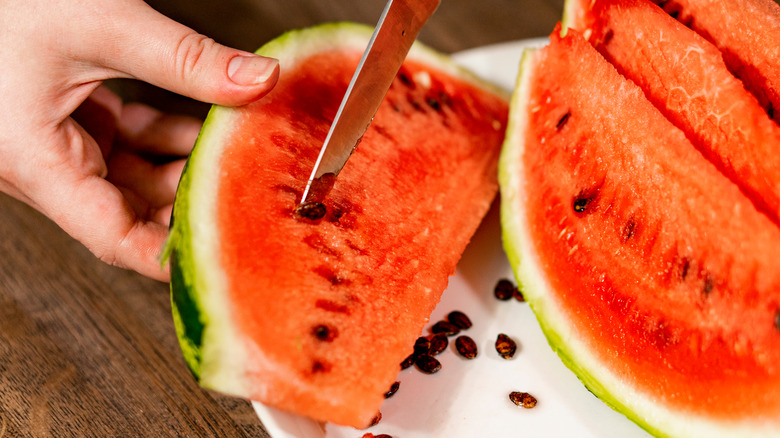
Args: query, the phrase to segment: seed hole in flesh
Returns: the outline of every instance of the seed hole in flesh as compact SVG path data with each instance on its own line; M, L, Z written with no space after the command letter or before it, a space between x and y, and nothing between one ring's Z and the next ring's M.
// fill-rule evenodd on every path
M614 32L612 29L608 29L604 35L602 40L602 44L605 45L609 44L609 43L612 39L614 36Z
M310 220L315 221L322 219L327 213L327 209L325 205L319 202L308 201L301 204L297 205L294 211L296 215Z
M623 229L622 234L622 242L626 242L634 236L635 231L636 227L636 223L633 218L628 220Z
M685 280L687 278L690 268L690 259L687 257L683 257L680 264L680 276L681 280Z
M313 374L321 373L325 373L330 371L332 366L328 363L323 361L317 360L312 364L312 368L311 369Z
M780 331L780 309L779 309L775 311L774 325L776 330L779 331Z
M384 396L386 399L392 397L398 390L400 386L400 382L396 380L391 386Z
M573 204L573 208L575 212L580 213L584 212L589 204L591 203L592 199L583 197L579 197L574 200Z
M536 398L530 394L526 392L520 392L516 391L510 393L509 396L510 400L516 405L528 409L532 408L536 406L537 402Z
M325 342L332 342L338 335L338 330L334 327L330 327L323 324L315 326L312 330L312 334L319 340Z
M556 125L556 129L560 131L566 124L571 116L571 112L569 111L560 118Z
M704 284L702 289L705 296L709 295L712 291L714 287L714 280L710 274L706 273L704 276Z
M462 335L457 337L455 341L456 349L460 355L467 359L474 359L478 355L478 351L477 346L474 340L468 336Z

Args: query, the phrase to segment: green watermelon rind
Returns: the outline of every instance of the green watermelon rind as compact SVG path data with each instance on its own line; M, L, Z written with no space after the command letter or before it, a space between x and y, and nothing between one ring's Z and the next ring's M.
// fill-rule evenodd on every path
M229 107L213 106L206 119L185 167L176 196L170 233L163 255L163 262L169 262L171 273L171 304L174 323L184 359L201 386L238 396L249 397L249 387L243 376L247 373L245 359L250 356L256 359L259 353L250 341L242 339L237 327L232 323L230 305L227 295L227 280L224 272L218 268L219 245L216 235L216 220L213 205L201 201L216 199L218 183L215 167L219 162L222 153L220 139L227 137L239 112ZM263 56L279 58L282 70L303 58L326 49L338 47L352 47L362 52L374 29L365 25L347 22L337 22L288 32L262 46L256 53ZM456 63L449 57L416 41L407 57L479 87L486 92L508 99L510 92L480 78Z
M523 162L521 158L525 147L525 138L528 121L525 112L531 91L536 49L526 49L522 56L515 89L511 99L507 130L499 162L499 179L501 206L502 243L516 279L522 286L526 298L551 348L589 391L614 410L624 415L643 429L657 437L696 437L777 436L772 423L758 420L754 423L711 419L693 413L666 409L661 400L654 400L632 388L600 363L589 350L584 340L576 337L576 328L567 323L563 311L556 303L539 261L535 255L524 208Z

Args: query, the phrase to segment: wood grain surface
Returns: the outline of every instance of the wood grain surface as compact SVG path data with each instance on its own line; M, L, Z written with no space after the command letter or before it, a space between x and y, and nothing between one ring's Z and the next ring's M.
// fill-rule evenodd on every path
M201 437L268 436L248 402L198 388L181 358L172 323L167 285L106 265L35 210L0 193L0 317L0 437ZM147 2L159 11L227 45L251 51L284 31L330 21L356 21L374 25L384 5L384 0L155 0ZM499 42L547 35L562 15L562 0L445 0L419 37L423 42L448 53ZM127 100L143 101L169 112L204 116L208 106L132 81L114 81L110 85Z

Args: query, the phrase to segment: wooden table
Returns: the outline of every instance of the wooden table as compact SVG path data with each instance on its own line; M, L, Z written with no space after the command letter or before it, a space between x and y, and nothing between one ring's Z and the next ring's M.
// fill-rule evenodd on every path
M241 436L268 437L249 403L198 388L181 358L172 323L167 285L100 263L87 250L36 211L0 193L0 311L0 436L66 437L71 436L118 437L196 436L225 437ZM282 32L323 22L349 20L375 25L385 0L154 0L148 2L161 12L225 44L250 51ZM499 42L547 35L562 15L562 0L445 0L419 37L431 46L447 53ZM135 82L117 82L112 85L127 99L144 101L167 111L203 116L209 107Z

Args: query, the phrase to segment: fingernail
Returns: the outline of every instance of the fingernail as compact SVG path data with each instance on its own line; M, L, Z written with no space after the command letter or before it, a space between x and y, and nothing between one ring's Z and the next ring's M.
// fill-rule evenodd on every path
M227 72L230 79L235 83L241 85L253 85L265 82L273 75L278 65L278 60L271 58L253 55L240 55L235 57L229 62Z

